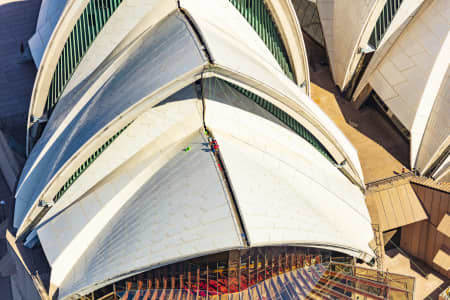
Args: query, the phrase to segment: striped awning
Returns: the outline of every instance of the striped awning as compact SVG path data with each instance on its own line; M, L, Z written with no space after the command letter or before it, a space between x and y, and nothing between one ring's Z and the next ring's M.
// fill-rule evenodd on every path
M440 248L433 259L433 263L437 264L439 266L445 270L450 270L450 256L447 250Z
M450 237L450 215L448 214L446 214L442 219L439 224L437 228L437 230L443 234L444 234L448 237Z
M366 197L367 206L371 212L372 218L377 220L371 220L375 223L378 223L382 232L427 219L428 217L420 201L410 185L409 181L405 181L394 183L395 184L390 183L379 186L376 189L368 190Z

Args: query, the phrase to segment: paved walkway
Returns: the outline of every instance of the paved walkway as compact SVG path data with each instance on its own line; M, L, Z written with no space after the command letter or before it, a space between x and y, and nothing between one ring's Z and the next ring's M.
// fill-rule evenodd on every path
M329 66L325 64L327 60L325 50L319 46L307 36L304 36L310 62L310 66L312 98L321 108L338 126L357 149L366 183L392 176L397 172L401 172L408 165L409 155L409 145L393 127L390 123L376 108L369 105L363 107L359 110L355 109L353 104L344 99L335 85L331 77Z
M390 177L396 173L401 173L403 168L407 169L409 158L409 145L393 127L390 122L373 106L363 106L360 110L356 110L352 104L343 98L332 80L329 67L326 63L327 59L325 51L307 36L305 38L310 64L312 98L343 132L358 151L366 183ZM428 270L425 276L418 269L414 260L410 259L405 255L396 250L390 250L384 257L384 270L395 273L416 277L415 295L414 299L436 299L441 290L450 284L448 279L432 271ZM373 207L368 205L372 218L376 218ZM425 266L421 266L421 270L427 270Z
M32 61L25 62L20 52L21 44L26 42L34 33L41 0L0 0L0 128L7 138L8 142L19 155L24 150L26 130L26 121L29 103L36 74L36 67ZM9 300L13 297L11 286L11 280L16 280L17 284L26 284L21 289L22 298L34 299L28 297L27 288L35 295L34 286L22 278L20 273L16 273L14 267L11 276L0 276L0 299ZM0 200L7 201L7 207L3 210L0 206L0 222L4 220L4 214L12 216L13 197L3 176L0 172ZM2 231L0 235L0 259L7 255L6 250L5 228L2 227ZM7 273L11 273L3 269Z
M26 118L35 76L36 76L36 67L32 61L27 62L23 62L20 52L21 42L25 43L34 33L41 0L0 0L0 126L6 134L13 136L17 143L24 145L25 141Z
M438 294L450 284L450 281L434 271L431 271L426 267L415 262L397 250L389 250L385 256L384 261L384 266L389 272L412 276L416 278L415 285L415 292L414 299L438 299Z

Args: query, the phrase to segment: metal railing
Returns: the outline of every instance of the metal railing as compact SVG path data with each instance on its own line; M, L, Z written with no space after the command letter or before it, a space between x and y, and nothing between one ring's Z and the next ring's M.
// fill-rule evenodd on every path
M362 291L367 297L367 299L376 299L379 297L386 299L404 299L413 300L414 292L414 277L371 269L354 265L355 264L333 263L330 264L330 271L328 275L332 277L334 280L339 279L347 283L347 290L360 294Z
M366 184L366 187L367 189L378 186L378 185L390 183L394 182L398 180L404 179L409 177L413 177L417 176L416 171L412 170L414 171L403 172L405 173L400 173L390 177L370 182Z
M375 251L376 257L376 262L377 270L379 271L383 271L383 254L384 246L382 242L382 233L380 229L380 225L378 224L372 224L372 229L374 233L375 241L375 245L376 247L374 253Z

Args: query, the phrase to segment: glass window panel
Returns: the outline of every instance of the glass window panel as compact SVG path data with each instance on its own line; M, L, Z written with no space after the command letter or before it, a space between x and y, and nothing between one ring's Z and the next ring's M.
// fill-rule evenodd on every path
M230 1L254 29L264 42L273 55L284 72L290 79L294 78L291 64L286 49L282 40L281 35L269 10L266 6L263 0L254 0L250 1L236 0L230 0Z
M54 74L47 98L47 114L50 115L58 101L66 85L88 48L107 21L117 6L111 6L109 0L91 0L85 8L79 19L76 23L64 46L63 51L59 57L58 64L62 66L62 71L55 67ZM114 0L119 4L123 1L121 0ZM64 76L60 76L61 72ZM57 84L57 78L59 82ZM105 12L110 11L110 13Z

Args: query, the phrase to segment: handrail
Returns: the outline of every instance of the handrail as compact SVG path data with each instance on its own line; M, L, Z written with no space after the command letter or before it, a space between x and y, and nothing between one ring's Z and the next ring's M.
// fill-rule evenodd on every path
M341 289L346 290L357 293L357 294L361 294L367 297L374 299L382 300L386 299L382 296L379 296L369 292L356 287L351 286L332 279L328 278L326 282L327 287L329 285L337 287ZM326 280L323 277L322 281Z
M393 176L370 182L366 184L366 188L368 189L372 187L380 185L385 183L389 183L395 181L409 177L413 177L418 175L417 174L415 170L414 170L403 173L397 174Z
M384 282L382 283L381 283L377 281L366 278L361 277L357 277L350 275L345 274L332 271L329 271L330 275L352 281L357 281L376 288L384 288L401 292L412 292L409 290L390 286Z
M363 270L378 272L376 269L374 269L358 266L342 263L331 261L330 264L333 265L340 265L346 267L357 268ZM402 276L405 278L414 278L414 277L406 275L396 273L381 271L382 273L395 275L398 276ZM394 281L396 280L391 280Z

